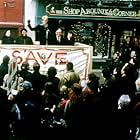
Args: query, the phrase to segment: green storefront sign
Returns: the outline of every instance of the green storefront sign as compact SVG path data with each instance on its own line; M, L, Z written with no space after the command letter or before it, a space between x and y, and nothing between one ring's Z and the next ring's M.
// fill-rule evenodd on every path
M46 13L48 13L48 15L53 16L74 16L78 17L76 16L89 17L105 17L110 18L108 17L113 18L132 18L139 19L140 17L140 10L135 9L123 8L110 8L106 7L101 8L97 7L86 7L71 5L61 5L55 4L57 5L50 4L46 6Z

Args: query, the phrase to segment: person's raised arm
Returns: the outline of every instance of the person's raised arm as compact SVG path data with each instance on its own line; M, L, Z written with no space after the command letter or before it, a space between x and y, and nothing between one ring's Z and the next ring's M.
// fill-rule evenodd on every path
M28 25L27 25L31 31L35 30L37 28L33 28L30 23L32 21L29 20L27 21Z

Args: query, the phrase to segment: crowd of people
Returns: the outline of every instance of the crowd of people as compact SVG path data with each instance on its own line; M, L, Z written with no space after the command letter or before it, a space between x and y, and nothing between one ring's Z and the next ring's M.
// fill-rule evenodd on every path
M4 56L2 64L0 66L0 133L0 137L6 140L11 136L20 139L26 140L31 139L35 140L40 133L44 134L48 133L48 129L59 128L69 128L75 131L78 127L83 132L86 130L90 130L88 134L86 134L98 140L102 137L105 139L118 140L137 140L140 136L140 77L139 73L140 67L140 60L139 62L140 55L139 51L140 51L139 45L135 37L131 42L131 40L123 42L121 50L114 53L113 57L108 66L102 70L102 74L104 81L101 85L100 78L92 70L88 75L87 79L82 80L79 74L74 70L74 66L72 62L68 62L66 65L66 73L61 78L57 76L57 69L52 66L48 68L47 75L40 74L40 64L36 62L33 65L33 72L30 71L30 64L26 61L22 63L21 68L17 71L15 81L16 79L16 84L10 92L7 92L8 88L7 82L8 78L8 64L10 60L9 56ZM45 23L48 21L48 17L42 17L42 24L32 28L28 20L28 26L31 30L35 30L38 34L36 39L39 40L41 45L50 44L70 44L63 38L59 39L60 35L62 38L62 29L59 28L55 33L56 37L53 41L51 37L49 38L50 31ZM10 31L6 32L2 42L22 44L34 44L31 38L27 36L27 30L22 28L21 32L22 36L14 40L10 37ZM69 32L68 38L72 36L71 32ZM84 135L84 132L78 135ZM45 37L41 36L43 33ZM47 31L47 37L45 36ZM44 136L48 137L48 134Z
M74 39L73 32L70 30L67 34L67 36L64 36L63 33L64 32L62 28L60 27L54 32L56 33L51 32L49 28L48 21L48 16L44 15L46 16L42 16L41 20L41 24L38 25L34 27L32 27L30 23L31 21L29 20L27 21L28 27L30 30L31 31L35 31L35 41L39 41L39 44L42 45L74 45ZM7 29L2 38L2 44L16 44L31 45L35 44L31 37L30 38L27 34L27 30L26 28L22 28L20 31L20 36L16 38L13 38L11 34L11 30Z
M16 78L16 83L11 92L7 92L8 88L6 84L8 71L8 63L11 59L7 56L5 56L0 67L1 80L0 97L0 129L1 131L0 136L5 138L5 140L10 136L20 139L26 140L31 139L35 139L40 133L44 134L48 133L48 129L59 128L59 129L66 128L70 128L70 130L74 130L78 128L83 132L87 129L92 130L92 134L90 136L100 139L101 135L96 135L99 133L104 133L103 137L109 139L114 139L133 140L139 137L140 119L139 115L140 99L139 93L140 89L139 67L135 64L137 57L133 49L129 56L129 61L124 61L119 52L116 52L110 63L109 67L102 70L102 75L104 79L104 84L99 82L100 78L93 72L89 72L87 80L82 80L79 74L75 72L74 67L72 62L68 62L66 65L66 73L61 78L57 76L57 69L52 66L48 68L47 75L40 74L40 64L36 62L33 65L33 72L29 71L31 65L27 62L23 62L20 69L17 71Z

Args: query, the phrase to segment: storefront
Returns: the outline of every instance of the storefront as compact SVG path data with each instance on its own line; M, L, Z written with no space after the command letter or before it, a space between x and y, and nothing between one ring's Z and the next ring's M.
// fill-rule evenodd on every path
M128 36L135 36L140 34L138 31L139 29L140 15L140 11L136 9L130 8L108 7L99 7L71 5L66 5L50 4L46 6L46 12L49 16L49 20L54 30L59 26L63 27L63 28L65 32L64 34L65 36L68 30L72 30L75 35L75 38L77 42L81 42L93 46L93 58L103 60L111 58L114 52L118 50L119 50L121 42L122 37L125 38Z

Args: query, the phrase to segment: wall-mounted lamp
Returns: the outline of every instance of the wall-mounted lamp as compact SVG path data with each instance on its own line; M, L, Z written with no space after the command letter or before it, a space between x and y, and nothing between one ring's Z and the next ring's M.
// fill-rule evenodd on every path
M102 1L100 0L99 1L97 5L99 7L103 6L102 5Z
M133 8L133 6L132 1L129 1L128 8Z
M65 2L65 4L70 4L70 2L71 1L67 0Z
M7 4L6 1L3 2L5 8L6 6L7 8Z

